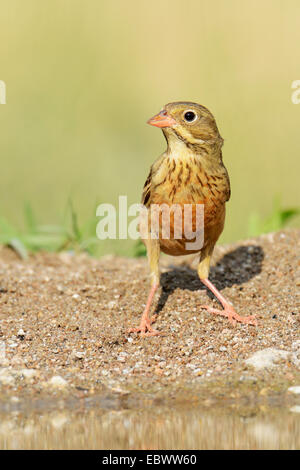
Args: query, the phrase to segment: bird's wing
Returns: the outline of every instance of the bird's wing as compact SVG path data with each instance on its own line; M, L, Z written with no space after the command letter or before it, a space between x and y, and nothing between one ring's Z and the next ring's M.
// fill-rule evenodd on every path
M222 191L224 195L225 202L226 202L230 199L231 193L230 182L228 173L225 167L224 168L225 172L225 176L223 185L220 185L224 187L222 187Z
M164 152L152 165L149 173L144 185L142 196L142 204L148 208L153 201L152 202L152 197L153 189L155 189L155 185L153 181L159 171L164 163L166 154L166 152Z
M150 206L151 192L152 173L152 166L149 173L149 174L146 180L143 188L142 199L142 204L148 208Z

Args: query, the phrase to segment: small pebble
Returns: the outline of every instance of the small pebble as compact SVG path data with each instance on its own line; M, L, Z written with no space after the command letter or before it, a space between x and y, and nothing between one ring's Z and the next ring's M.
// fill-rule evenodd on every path
M291 386L293 387L289 387L288 390L288 391L293 393L296 394L300 394L300 386Z
M68 383L67 382L64 378L58 375L54 376L48 381L48 384L54 387L58 388L62 388L66 387Z
M84 358L85 354L85 352L81 351L79 351L74 354L74 355L76 359L81 360Z
M21 327L18 331L17 336L19 339L24 340L25 336L25 333L23 329Z

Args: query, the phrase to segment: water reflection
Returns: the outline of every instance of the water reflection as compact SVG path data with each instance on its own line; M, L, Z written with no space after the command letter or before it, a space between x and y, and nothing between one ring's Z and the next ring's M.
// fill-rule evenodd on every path
M0 414L0 449L170 449L300 449L300 415L290 410L279 411L265 410L255 410L241 413L237 412L229 413L217 412L213 414L201 409L174 409L166 407L156 407L152 409L134 410L79 410L75 412L68 410L45 412L38 411L27 413L17 411Z

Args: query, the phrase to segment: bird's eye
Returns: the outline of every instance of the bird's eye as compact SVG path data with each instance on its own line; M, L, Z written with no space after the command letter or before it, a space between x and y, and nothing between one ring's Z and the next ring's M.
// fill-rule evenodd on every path
M196 120L197 116L193 111L186 111L184 115L184 119L188 122L192 122Z

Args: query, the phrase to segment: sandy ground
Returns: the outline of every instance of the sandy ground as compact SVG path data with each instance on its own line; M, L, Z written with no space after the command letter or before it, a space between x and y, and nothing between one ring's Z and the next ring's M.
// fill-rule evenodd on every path
M299 287L300 283L299 260L299 230L290 230L216 248L211 279L242 315L256 314L259 326L240 325L232 326L225 318L212 315L201 309L201 304L219 305L200 284L195 270L196 258L162 258L162 290L156 297L157 327L164 335L150 338L140 338L138 334L128 334L127 329L138 324L148 294L149 282L146 258L130 259L107 256L97 260L84 255L60 254L38 254L25 261L20 260L13 251L3 247L0 252L0 372L1 408L23 400L33 400L59 396L73 398L87 397L91 400L107 396L108 391L123 400L139 399L146 400L201 400L204 404L212 401L257 400L288 401L297 406L300 395L288 391L288 387L300 385ZM272 364L264 368L255 367L244 362L255 353L270 347L277 350Z

